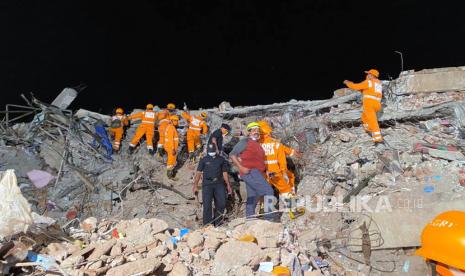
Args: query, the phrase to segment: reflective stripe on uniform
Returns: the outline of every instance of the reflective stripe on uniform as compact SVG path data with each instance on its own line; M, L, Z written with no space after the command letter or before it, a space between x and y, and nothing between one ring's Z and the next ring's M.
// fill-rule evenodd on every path
M189 129L199 131L201 130L201 128L189 127Z
M364 95L363 98L367 98L372 99L379 101L381 101L381 98L375 96L369 95Z
M146 121L142 120L142 124L143 123L153 124L155 122L151 121Z
M162 119L158 122L160 123L164 122L168 122L170 120L166 119Z
M278 164L278 160L265 160L265 164Z

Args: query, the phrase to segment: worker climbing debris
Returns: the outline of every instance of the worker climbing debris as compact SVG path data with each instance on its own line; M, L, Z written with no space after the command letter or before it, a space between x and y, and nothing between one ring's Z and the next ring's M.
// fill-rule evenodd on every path
M233 149L230 154L230 157L234 164L239 169L240 177L246 182L247 192L246 215L248 217L255 215L255 210L257 203L265 197L265 213L264 218L272 220L273 216L269 214L271 210L267 208L268 201L274 198L274 193L270 184L266 181L265 176L266 167L265 162L265 152L259 143L260 135L260 125L256 122L252 122L247 125L248 136L239 141L239 142Z
M365 71L366 75L366 79L362 82L358 83L354 83L350 81L346 80L343 83L351 89L356 90L361 90L363 95L363 109L361 117L362 122L364 129L372 135L372 139L374 143L379 143L383 142L383 138L378 123L377 112L381 111L382 89L382 84L379 79L379 72L375 69L370 69L369 71Z
M178 132L176 128L180 118L176 115L171 115L170 117L163 136L165 140L163 145L165 151L167 155L166 170L167 168L167 177L171 179L175 179L175 170L177 154L179 143Z
M112 116L109 130L110 134L113 138L113 151L117 153L120 149L121 145L121 141L124 135L126 127L128 126L129 122L127 117L124 113L124 110L121 108L116 108L115 112Z
M258 121L260 128L260 143L265 153L265 160L267 176L267 181L276 188L282 201L286 203L286 208L291 208L292 199L295 195L295 175L288 169L286 157L288 155L293 155L297 152L291 148L286 146L276 139L271 136L272 128L266 121Z
M147 104L146 109L147 110L128 116L128 120L132 120L139 119L142 121L137 128L136 132L133 138L130 143L129 148L129 153L133 153L134 150L142 137L145 136L147 147L149 154L154 155L153 142L155 122L155 113L153 110L154 106L151 104Z
M189 160L195 161L196 155L198 155L202 148L201 135L205 135L208 131L208 128L205 120L207 117L207 113L202 111L200 116L190 114L185 111L182 113L182 117L187 121L188 125L187 136L186 134L188 150L189 157L188 155Z
M166 127L168 126L170 120L170 116L175 114L176 112L176 108L175 104L171 103L169 103L165 109L160 110L157 114L157 118L158 130L159 138L157 146L157 153L160 157L164 155L164 147Z

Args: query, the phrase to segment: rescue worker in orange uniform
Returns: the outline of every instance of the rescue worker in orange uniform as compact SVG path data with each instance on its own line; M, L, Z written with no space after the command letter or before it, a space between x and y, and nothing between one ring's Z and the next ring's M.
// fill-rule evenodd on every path
M176 127L179 121L179 117L176 115L170 115L168 123L165 129L164 138L165 140L163 145L165 150L167 154L167 175L170 179L174 178L175 174L174 169L176 165L176 160L179 141L178 137L178 133Z
M260 143L265 152L265 162L267 170L267 181L275 187L278 191L281 197L287 199L292 196L293 188L290 183L288 175L287 163L286 158L286 154L283 145L276 139L271 136L272 129L269 124L263 121L259 121L260 129L261 134Z
M184 112L180 115L187 121L189 125L186 136L189 156L187 157L191 160L195 160L195 151L197 151L202 147L201 140L201 134L206 134L208 130L207 124L206 124L205 120L207 117L207 113L202 111L201 116L194 115L190 115L188 112Z
M129 116L128 117L129 120L139 119L142 121L137 128L134 136L130 143L129 149L129 153L132 153L139 142L140 139L145 135L146 140L147 148L150 154L154 154L153 142L155 122L156 118L156 114L153 110L154 106L151 104L146 105L146 110Z
M465 275L465 212L453 210L445 212L438 215L424 228L421 237L421 248L416 251L415 254L424 257L430 269L430 275L452 276L461 275Z
M371 133L373 142L378 143L383 142L383 138L381 134L378 122L376 113L381 110L382 90L382 83L378 78L380 73L375 69L371 69L368 71L364 71L367 75L365 81L358 83L354 83L350 81L346 80L343 83L349 88L355 90L361 90L363 95L363 109L361 117L362 122L363 126L366 131Z
M122 108L118 108L115 110L115 114L111 117L111 121L109 131L114 140L113 143L113 151L117 152L120 148L121 141L124 134L125 128L126 127L128 126L129 122L127 117L124 113L124 111Z
M176 106L172 103L169 103L166 108L158 112L157 115L158 128L159 138L157 146L157 151L159 156L163 156L164 152L163 153L164 148L165 134L166 128L169 123L170 119L169 119L171 115L175 113Z

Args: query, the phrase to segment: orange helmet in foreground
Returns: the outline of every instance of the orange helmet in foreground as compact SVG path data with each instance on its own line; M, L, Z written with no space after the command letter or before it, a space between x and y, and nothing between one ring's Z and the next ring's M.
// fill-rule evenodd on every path
M423 230L421 238L421 248L417 250L415 254L423 257L426 259L436 261L461 270L465 270L465 263L464 259L465 253L465 212L461 211L447 211L436 216Z

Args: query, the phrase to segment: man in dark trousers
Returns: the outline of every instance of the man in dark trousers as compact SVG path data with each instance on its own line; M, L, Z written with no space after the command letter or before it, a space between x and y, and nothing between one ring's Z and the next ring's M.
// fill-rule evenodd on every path
M246 216L249 217L255 215L255 209L258 202L265 196L266 201L274 198L274 192L272 186L266 181L265 176L266 165L265 164L265 153L259 142L260 135L259 131L260 125L255 122L247 124L248 137L244 138L238 142L229 155L234 164L239 170L240 176L246 184L247 193L246 212ZM265 219L272 220L274 216L266 213L270 211L265 204Z
M231 127L227 124L223 123L220 128L214 131L210 136L208 142L208 144L212 144L215 148L217 155L220 155L223 150L223 138L231 132Z
M203 176L202 187L203 213L203 226L212 223L217 227L221 221L221 217L224 213L226 205L226 189L228 194L232 193L228 175L229 164L224 158L216 153L216 147L212 144L207 145L207 155L200 160L194 180L193 187L193 192L196 196L198 193L198 185L201 176ZM215 206L215 212L212 216L212 204L214 200Z

